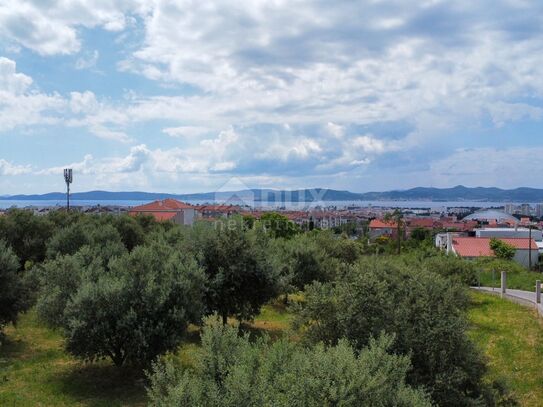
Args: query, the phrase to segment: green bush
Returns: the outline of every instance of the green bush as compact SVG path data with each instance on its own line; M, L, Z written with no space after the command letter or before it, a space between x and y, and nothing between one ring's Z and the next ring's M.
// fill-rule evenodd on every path
M79 251L82 247L87 246L91 248L95 255L103 259L105 266L110 258L123 254L126 250L119 233L115 227L110 224L102 224L96 217L87 219L85 222L79 222L57 230L47 244L47 259L53 259L59 255L69 255L74 254Z
M46 217L34 215L32 211L17 209L10 209L5 215L0 217L0 240L5 240L12 249L20 261L20 267L28 261L36 263L44 260L46 248L46 243L53 232L53 225Z
M299 309L298 325L305 327L304 335L307 341L315 343L320 341L332 345L345 338L360 350L368 345L371 339L384 332L396 336L391 349L394 353L411 356L412 368L408 375L408 382L416 386L424 386L438 405L449 406L471 405L485 402L488 394L482 380L485 369L482 359L466 335L467 325L465 315L468 299L465 289L451 280L443 278L433 272L402 265L397 261L393 262L377 258L359 264L332 283L315 283L307 288L303 308Z
M103 273L104 269L94 262L90 265L85 265L81 256L58 256L56 259L45 262L41 266L37 266L33 271L38 277L40 288L37 297L37 302L36 307L39 318L51 327L62 327L66 325L66 321L64 313L66 306L77 292L81 283L84 274L91 274L91 266L94 271L93 275L97 276Z
M176 367L171 361L155 364L150 378L149 397L151 406L207 406L211 407L266 406L272 407L303 406L431 406L430 402L423 392L406 385L405 378L410 366L408 357L390 354L388 350L392 341L390 337L382 337L378 340L371 340L368 347L357 352L345 341L339 341L336 347L325 348L322 344L312 348L305 348L297 344L283 340L271 343L265 339L252 344L246 336L239 338L236 327L222 326L217 319L209 321L202 334L202 350L197 354L194 368Z
M247 320L258 314L261 306L278 294L277 276L267 257L267 252L269 248L269 238L261 228L247 230L244 220L240 217L210 225L199 224L191 230L186 241L181 243L181 247L186 247L198 260L207 277L206 303L208 313L216 312L220 314L225 324L228 316L234 316L239 320Z
M5 241L0 240L0 340L4 326L9 323L15 323L20 312L26 309L27 305L27 294L19 270L19 260L11 248L7 245Z
M140 246L131 252L111 262L109 271L100 275L96 280L85 279L67 305L64 313L67 350L76 356L92 361L96 359L110 357L117 366L126 362L137 365L146 365L158 355L176 348L179 344L189 323L199 323L203 309L204 274L195 261L179 254L173 254L167 248L155 246L149 247Z
M439 256L434 256L423 260L423 266L430 271L468 286L472 286L477 284L477 271L475 266L473 263L452 255L445 256L444 254Z
M503 241L493 237L490 241L490 247L493 251L497 258L507 260L511 260L515 256L516 250L514 246L508 244Z

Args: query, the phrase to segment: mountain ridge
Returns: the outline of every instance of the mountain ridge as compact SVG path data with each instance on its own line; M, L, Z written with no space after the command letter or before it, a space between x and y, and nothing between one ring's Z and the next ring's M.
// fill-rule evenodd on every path
M347 201L378 201L382 200L399 201L476 201L507 202L543 202L543 189L524 187L512 189L504 189L493 187L467 187L460 185L450 188L419 187L403 190L393 190L381 192L371 192L357 193L344 190L338 190L323 188L288 190L260 189L256 188L236 191L225 191L183 194L161 193L137 191L121 191L117 192L100 190L83 192L76 192L71 194L71 200L108 200L112 201L121 200L153 200L171 198L183 200L226 200L234 202L247 200L277 202ZM54 192L44 194L16 195L6 195L0 196L0 200L65 200L65 192Z

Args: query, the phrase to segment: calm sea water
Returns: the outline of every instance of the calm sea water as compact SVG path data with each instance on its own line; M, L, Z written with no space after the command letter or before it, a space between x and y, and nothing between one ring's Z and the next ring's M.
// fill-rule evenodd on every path
M425 201L321 201L312 203L302 202L242 202L250 207L266 209L273 208L300 209L320 207L337 207L338 209L353 206L362 207L366 207L370 206L379 207L413 208L411 209L424 208L461 207L478 207L482 208L495 207L503 207L504 203L498 202L456 201L447 202ZM57 206L66 206L66 200L0 200L0 209L6 209L12 207L17 207L21 208L30 207L35 207L39 208ZM114 206L131 207L147 203L150 201L130 200L71 200L71 206ZM221 202L199 201L188 201L189 203L196 204L220 203Z

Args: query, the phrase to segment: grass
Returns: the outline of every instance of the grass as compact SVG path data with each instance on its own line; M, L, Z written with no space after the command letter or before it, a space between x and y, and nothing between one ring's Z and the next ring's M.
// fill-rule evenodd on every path
M106 361L90 364L86 364L67 355L62 348L62 337L57 333L38 324L36 313L32 311L21 316L17 327L10 326L6 330L7 340L0 349L0 405L11 406L141 406L145 405L145 392L142 374L126 369L119 370Z
M507 288L516 289L534 292L535 290L535 284L536 280L543 280L543 274L538 272L532 272L525 270L521 271L513 271L507 272ZM498 270L493 273L492 271L483 271L479 273L480 285L488 287L500 287L501 283L500 279L501 274Z
M118 370L107 361L90 364L82 363L63 352L61 335L40 325L33 311L21 316L18 326L6 328L7 342L0 349L0 406L142 406L146 404L145 383L141 374L127 369ZM533 310L487 294L473 293L469 318L471 323L470 336L487 356L489 365L488 380L503 379L523 406L543 406L543 370L540 363L543 358L543 324ZM256 334L268 333L272 338L278 337L289 329L293 316L280 299L263 307L261 313L251 323L245 324L245 328ZM194 354L199 348L199 328L191 325L187 339L175 354L183 364L190 365Z
M469 312L469 319L472 325L469 335L487 356L489 365L488 380L501 379L505 381L515 397L522 406L543 406L543 371L541 362L543 358L543 324L535 310L522 306L489 294L472 293L472 306Z
M146 406L145 381L142 373L128 369L118 369L108 361L86 364L64 353L62 337L59 333L49 329L40 324L34 311L21 315L17 327L9 326L5 331L7 340L0 348L0 406L90 406L94 407L107 406ZM293 317L279 300L263 307L260 315L247 325L248 329L256 334L268 333L271 338L276 338L289 328ZM199 328L191 325L187 338L175 354L182 364L190 365L199 346Z

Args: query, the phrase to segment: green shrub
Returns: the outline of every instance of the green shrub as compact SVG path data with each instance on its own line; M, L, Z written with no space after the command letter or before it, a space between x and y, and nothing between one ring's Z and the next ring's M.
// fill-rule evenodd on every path
M53 232L53 225L46 217L34 215L32 211L17 209L10 209L5 215L0 217L0 240L5 240L11 248L20 261L20 267L28 261L36 263L44 260L46 248L46 243Z
M368 345L371 339L384 332L396 336L391 350L398 354L411 356L412 368L408 375L408 382L416 386L424 386L438 405L449 406L471 405L485 402L487 394L482 378L485 368L480 355L466 336L467 325L465 315L468 299L465 290L451 280L443 278L435 273L402 265L397 261L393 262L376 258L357 265L333 283L315 283L307 288L303 308L299 309L298 325L305 326L304 337L311 343L322 341L331 345L338 343L342 338L346 338L360 350Z
M511 260L515 256L516 250L514 246L508 244L503 241L493 237L490 241L490 247L493 251L497 258L507 260Z
M92 361L96 359L110 357L117 366L126 362L137 365L146 365L158 355L176 348L179 344L189 323L199 323L203 309L204 274L195 261L179 254L172 254L167 248L155 246L149 247L140 246L131 252L111 262L110 270L98 276L97 280L85 279L67 305L64 313L67 350L76 356Z
M257 315L262 305L278 294L277 276L267 257L269 238L261 228L247 230L244 220L240 217L210 225L199 224L191 230L188 239L181 245L188 248L198 260L206 275L207 280L206 303L208 313L216 312L220 314L225 324L228 316L234 316L239 320L247 320Z
M441 255L439 256L434 256L423 260L423 264L426 269L442 276L456 281L468 286L472 286L477 284L477 271L475 265L471 262L467 261L456 256L450 255L447 256Z
M19 313L27 308L26 291L19 270L19 260L11 248L7 245L5 241L0 240L0 340L2 332L4 326L9 323L15 323Z
M264 339L251 344L247 336L239 337L235 327L222 326L217 319L209 321L202 334L202 349L196 356L194 369L177 367L171 362L155 364L150 378L149 397L151 406L207 406L211 407L266 406L283 407L292 406L429 406L430 402L422 391L405 385L405 376L410 367L408 357L390 354L388 350L392 341L390 337L382 337L378 340L371 340L368 347L357 352L345 341L340 341L335 347L325 348L322 344L312 348L305 348L297 344L283 340L273 343Z

